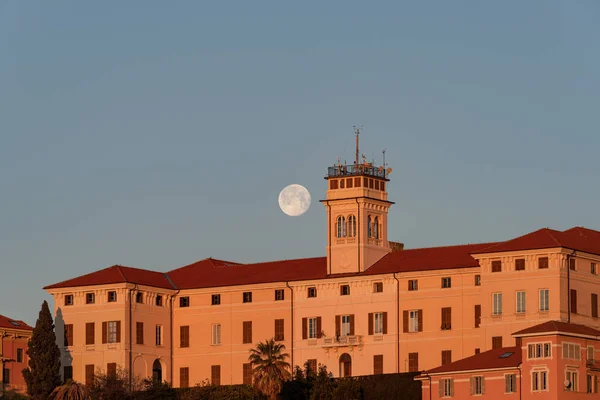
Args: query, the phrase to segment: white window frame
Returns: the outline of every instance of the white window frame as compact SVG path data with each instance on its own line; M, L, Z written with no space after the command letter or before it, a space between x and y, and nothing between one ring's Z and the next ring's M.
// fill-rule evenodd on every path
M484 394L485 391L484 386L484 377L479 375L480 376L473 376L471 377L472 387L472 395L480 395Z
M517 386L516 375L517 374L514 373L510 374L506 374L504 375L505 379L505 393L516 393L517 391Z
M409 332L418 332L419 330L419 323L418 325L419 319L419 310L410 310L409 313Z
M107 343L112 344L117 343L117 321L108 321L107 326Z
M539 311L541 312L545 312L549 311L549 289L540 289L539 292Z
M492 293L492 311L493 315L502 315L502 292L495 292L497 293Z
M566 391L577 392L579 391L579 386L578 382L579 378L579 374L578 371L574 370L568 370L568 368L565 372L565 381L569 381L571 382L571 386L569 388L565 388Z
M155 340L156 346L163 346L163 326L161 325L156 325L155 332Z
M318 318L316 317L310 317L312 318L308 318L308 327L307 338L310 339L316 339L318 334L317 329L317 322Z
M349 315L342 315L341 318L341 324L340 328L341 332L340 331L341 336L349 336L350 334L351 316Z
M418 280L416 279L412 279L408 281L408 290L411 291L418 291Z
M528 346L527 359L537 359L552 358L552 342L540 342L538 343L529 343Z
M574 360L579 361L581 358L581 348L580 344L571 342L562 342L562 359L565 360Z
M531 388L532 392L548 391L548 370L532 370L531 373Z
M516 313L519 314L525 314L526 312L526 291L517 291L516 294Z
M211 329L211 345L215 346L217 345L221 345L221 324L212 324Z
M452 286L452 282L451 277L442 277L442 288L451 288Z
M453 397L454 393L453 388L453 379L451 378L443 378L445 379L440 379L440 383L439 383L442 387L442 397Z
M373 314L373 332L378 335L383 333L383 312L378 312Z

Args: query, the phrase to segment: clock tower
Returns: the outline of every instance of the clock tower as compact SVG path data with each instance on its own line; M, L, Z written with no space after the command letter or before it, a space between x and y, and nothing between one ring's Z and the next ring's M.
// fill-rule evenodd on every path
M378 167L366 161L363 154L361 163L359 159L358 143L360 130L355 128L356 140L356 158L353 164L349 165L338 164L328 168L326 200L320 200L326 206L327 216L328 242L327 247L327 273L331 274L363 272L391 251L387 236L388 210L393 203L387 200L387 185L390 180L386 177L391 173L391 168L386 169L385 160L383 165Z

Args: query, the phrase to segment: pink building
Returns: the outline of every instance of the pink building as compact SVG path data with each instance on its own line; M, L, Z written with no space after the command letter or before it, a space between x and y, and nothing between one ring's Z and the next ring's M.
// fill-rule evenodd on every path
M8 390L14 390L20 392L26 392L26 385L22 374L22 370L27 367L28 360L27 353L27 345L28 341L31 337L33 328L22 321L10 319L0 314L0 384L0 398L3 391Z
M411 249L388 239L388 213L393 203L387 199L389 169L357 161L352 165L338 165L328 168L324 221L328 238L325 257L244 264L208 258L164 273L117 265L45 287L53 297L64 375L86 383L97 370L112 371L119 365L142 377L154 376L171 382L175 387L193 385L205 380L223 384L249 383L251 368L247 361L249 349L258 342L272 337L286 345L293 365L324 363L335 376L360 375L427 370L495 348L516 346L512 333L553 320L600 328L598 313L600 232L580 227L559 231L545 228L505 242Z
M464 399L474 396L487 399L566 399L598 398L598 388L600 376L600 366L596 360L596 354L600 352L600 331L586 326L554 321L550 321L524 329L513 334L520 346L492 349L470 357L426 371L416 379L422 380L423 400L429 400L451 398Z

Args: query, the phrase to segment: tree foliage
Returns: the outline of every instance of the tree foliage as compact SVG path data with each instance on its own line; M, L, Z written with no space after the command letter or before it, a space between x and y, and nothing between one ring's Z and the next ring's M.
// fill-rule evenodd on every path
M51 400L91 400L88 389L80 383L70 380L61 386L56 387L50 396Z
M253 385L264 394L272 399L276 399L282 388L284 382L290 379L290 365L286 360L290 355L283 352L286 348L283 344L275 342L273 338L263 342L258 343L255 349L251 349L250 353L249 360L253 368Z
M44 301L38 318L30 340L28 344L27 354L29 358L28 367L23 370L23 375L27 385L27 392L33 400L46 400L55 388L61 384L60 369L60 351L56 343L53 319L46 301Z

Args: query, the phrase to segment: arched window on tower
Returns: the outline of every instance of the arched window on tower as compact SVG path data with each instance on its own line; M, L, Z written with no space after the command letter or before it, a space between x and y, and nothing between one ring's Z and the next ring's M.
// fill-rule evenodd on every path
M344 217L343 216L339 216L337 219L337 238L341 238L346 236L346 222Z
M371 238L372 236L372 223L371 216L368 216L367 227L368 225L368 238Z
M350 215L349 217L348 215L348 237L355 237L356 235L356 218L354 215Z
M379 228L378 217L376 217L374 218L373 229L373 235L375 239L379 239Z

